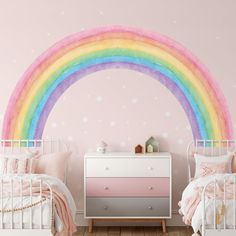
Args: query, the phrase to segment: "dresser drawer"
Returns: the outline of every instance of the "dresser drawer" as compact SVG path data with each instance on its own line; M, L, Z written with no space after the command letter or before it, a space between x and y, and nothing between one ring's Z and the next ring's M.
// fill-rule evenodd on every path
M169 206L170 206L169 198L86 198L86 217L155 217L166 218L170 217L170 210Z
M146 158L132 157L130 158L86 158L86 176L89 177L170 177L170 158Z
M86 195L89 197L169 197L170 185L170 178L86 178Z

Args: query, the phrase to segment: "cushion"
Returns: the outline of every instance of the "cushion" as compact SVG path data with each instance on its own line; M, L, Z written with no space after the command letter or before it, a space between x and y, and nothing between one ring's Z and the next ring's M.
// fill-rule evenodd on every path
M228 154L219 156L206 156L198 154L194 154L195 161L196 165L195 170L195 178L201 177L209 175L216 174L232 173L232 171L231 164L233 155L232 154Z
M20 154L1 154L0 157L0 174L22 174L33 173L34 171L34 169L32 167L33 161L33 157L35 157L37 153L22 153Z
M233 156L232 159L232 166L231 164L232 168L232 173L236 173L236 152L230 152L229 150L228 154Z
M0 158L0 174L4 174L6 171L6 169L7 165L6 167L7 163L7 159L5 158Z
M34 159L35 171L36 174L45 174L56 177L64 182L65 180L65 174L67 163L68 160L71 154L71 152L62 152L60 153L54 153L46 154L42 155L37 158Z

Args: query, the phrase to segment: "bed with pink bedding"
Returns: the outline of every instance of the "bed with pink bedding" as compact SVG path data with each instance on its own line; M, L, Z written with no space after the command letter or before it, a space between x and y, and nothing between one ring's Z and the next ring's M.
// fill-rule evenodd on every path
M64 183L60 180L58 178L42 174L31 174L30 176L24 175L0 175L1 184L0 188L1 196L0 202L3 210L12 209L16 209L13 215L13 220L11 212L5 212L1 220L0 228L4 230L13 228L14 229L29 229L32 225L32 229L51 229L52 234L63 236L71 236L76 230L75 221L76 207L72 195ZM52 203L50 200L50 190L52 195ZM42 187L40 191L39 183L41 183ZM42 203L42 214L40 209ZM13 182L13 188L10 186ZM21 188L20 182L23 183ZM33 206L31 207L25 207L27 206Z
M71 236L76 230L75 220L76 208L72 195L66 185L67 163L71 154L68 150L68 146L59 140L0 140L0 231L0 235L11 236L16 235L33 236L50 236L54 235L61 236Z

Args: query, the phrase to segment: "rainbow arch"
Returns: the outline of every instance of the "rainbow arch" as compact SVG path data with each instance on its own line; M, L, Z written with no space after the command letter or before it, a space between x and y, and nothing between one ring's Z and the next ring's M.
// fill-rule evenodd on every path
M225 99L221 91L205 67L189 52L178 43L164 36L142 30L126 27L117 26L113 27L100 28L89 31L86 31L67 37L54 45L44 53L30 66L16 86L12 94L5 114L2 134L2 138L7 139L39 139L42 137L44 128L48 117L53 107L62 94L74 83L89 74L98 71L111 68L124 68L134 70L147 74L159 81L177 98L185 111L190 123L194 139L231 139L233 135L231 119L228 110Z

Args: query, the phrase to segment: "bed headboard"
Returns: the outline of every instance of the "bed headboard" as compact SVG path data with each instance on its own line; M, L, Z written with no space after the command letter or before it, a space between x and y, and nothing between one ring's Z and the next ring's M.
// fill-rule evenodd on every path
M25 140L21 139L17 140L6 140L0 139L0 154L18 154L22 153L26 151L35 152L33 151L38 151L43 154L46 154L56 152L65 152L69 151L69 145L63 141L59 139L47 139L33 140L29 140L25 139ZM65 166L65 182L66 184L67 176L67 166Z
M6 140L0 139L0 153L21 153L27 150L32 151L37 150L44 154L48 153L68 151L69 149L68 145L66 143L59 139L51 139L31 140L25 140L21 139L15 140Z
M197 140L190 142L187 148L187 152L188 172L188 177L189 183L193 177L195 173L194 172L195 168L194 153L196 153L201 154L209 156L217 156L225 154L229 151L235 151L236 149L236 140Z

